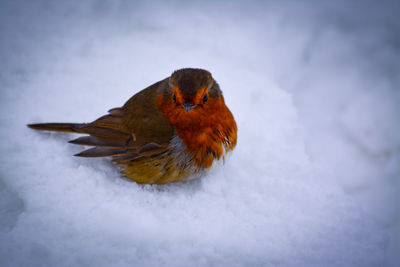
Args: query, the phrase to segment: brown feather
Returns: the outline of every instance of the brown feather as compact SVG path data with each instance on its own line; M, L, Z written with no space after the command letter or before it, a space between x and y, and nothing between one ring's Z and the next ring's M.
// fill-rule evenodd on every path
M121 131L123 129L122 125L123 121L123 118L118 116L106 115L105 115L89 124L91 125L90 126L96 127L107 128L113 129Z
M64 132L70 132L79 133L81 128L86 126L88 124L82 123L40 123L38 124L28 124L27 126L30 128L37 130L53 131Z
M85 157L107 157L117 155L121 155L127 152L127 149L115 149L100 147L96 147L86 150L85 150L79 153L74 155L74 156Z
M120 143L107 141L97 138L93 136L85 136L69 141L69 143L80 145L92 146L96 146L114 148L118 148L125 147L125 143Z
M116 130L108 128L104 128L95 126L92 126L92 124L90 124L81 129L81 133L86 133L96 137L105 141L108 141L118 143L124 143L124 144L128 141L131 136L130 134Z
M126 153L122 155L117 156L113 156L113 161L118 162L128 162L139 158L143 156L137 153L132 151L133 152Z
M140 153L141 156L148 157L158 155L165 152L169 150L169 147L161 147L157 149L150 150Z
M170 148L167 146L160 146L159 144L153 143L149 143L140 148L139 153L140 154L143 156L150 156L159 154L164 152L168 150Z
M153 143L144 146L138 152L134 150L129 150L125 153L121 155L115 156L113 156L113 161L118 162L127 162L143 157L149 157L158 155L163 153L169 150L169 147L163 147Z
M142 153L156 149L159 149L160 147L160 145L152 142L153 143L149 143L145 145L142 147L141 148L139 151L139 153Z

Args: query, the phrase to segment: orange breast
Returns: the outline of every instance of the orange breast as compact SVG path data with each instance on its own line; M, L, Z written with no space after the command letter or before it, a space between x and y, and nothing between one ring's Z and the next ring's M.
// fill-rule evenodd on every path
M192 159L194 159L197 167L202 167L209 168L212 164L214 159L219 159L227 152L231 150L235 147L237 138L237 126L232 114L225 104L222 95L218 99L210 98L206 105L195 108L187 112L180 106L167 99L163 99L161 92L158 97L158 105L171 124L175 126L178 135L186 146L186 151L191 154Z

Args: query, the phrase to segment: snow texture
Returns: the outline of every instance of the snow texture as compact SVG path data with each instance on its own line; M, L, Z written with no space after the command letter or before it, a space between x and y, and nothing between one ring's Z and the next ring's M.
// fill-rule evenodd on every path
M400 37L399 2L338 1L200 2L146 2L128 1L0 1L0 20L0 266L393 266L400 266L400 217L399 204L400 182ZM226 101L238 123L238 146L224 164L219 164L206 176L196 181L162 186L142 186L121 178L117 169L108 159L86 159L73 157L81 148L66 142L75 135L36 132L26 127L27 122L89 122L106 113L108 109L120 106L135 93L182 67L200 67L211 71L223 90Z

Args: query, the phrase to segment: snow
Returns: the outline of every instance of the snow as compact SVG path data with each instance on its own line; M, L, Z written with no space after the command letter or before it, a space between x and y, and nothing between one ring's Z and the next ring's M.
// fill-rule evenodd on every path
M400 178L400 137L399 133L400 97L399 2L255 1L180 2L92 1L19 1L0 1L0 162L0 266L400 266L400 212L399 208ZM158 186L141 186L122 178L108 159L85 159L73 157L81 148L68 143L73 134L39 133L27 128L25 124L36 122L89 122L104 114L110 108L121 106L130 96L182 67L200 67L211 71L223 90L226 102L236 118L239 130L237 147L224 164L217 164L208 175L192 182Z

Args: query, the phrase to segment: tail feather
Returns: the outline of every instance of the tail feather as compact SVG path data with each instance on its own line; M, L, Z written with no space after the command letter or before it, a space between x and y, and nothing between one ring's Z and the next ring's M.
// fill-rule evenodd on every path
M38 124L28 124L27 126L30 128L37 130L53 131L62 132L66 132L81 133L80 129L86 126L88 124L82 123L40 123Z
M128 150L123 148L121 149L114 149L102 147L95 147L83 151L77 154L75 154L75 156L84 157L106 157L118 155L122 155L126 153L127 151Z
M69 143L80 145L93 146L105 147L112 148L118 148L125 147L127 142L114 142L108 141L98 138L94 136L85 136L69 141Z

